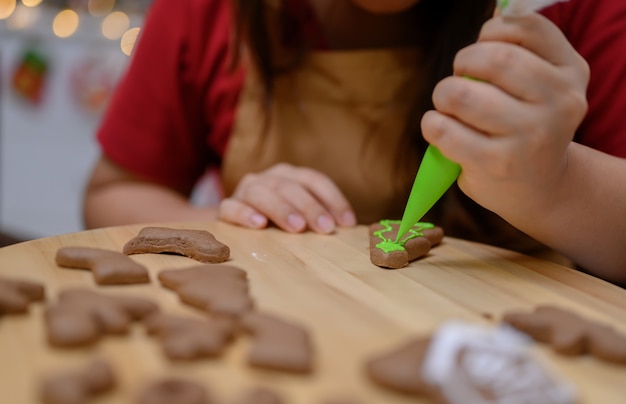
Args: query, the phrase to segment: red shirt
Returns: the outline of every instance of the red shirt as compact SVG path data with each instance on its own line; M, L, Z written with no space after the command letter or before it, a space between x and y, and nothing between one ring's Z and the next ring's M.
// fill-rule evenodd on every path
M149 11L127 73L120 83L104 117L97 136L104 153L108 158L136 174L188 194L207 167L218 165L227 145L244 76L243 70L229 71L232 26L230 0L156 0ZM588 92L589 111L576 136L576 141L610 154L626 158L626 70L626 0L569 0L552 6L542 12L560 27L572 44L591 66L591 79Z

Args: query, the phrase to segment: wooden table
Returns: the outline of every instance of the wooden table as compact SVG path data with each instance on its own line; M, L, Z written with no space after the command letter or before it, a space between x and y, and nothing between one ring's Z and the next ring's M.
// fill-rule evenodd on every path
M157 342L137 324L128 336L107 336L93 347L77 349L56 349L48 346L42 317L43 305L35 302L27 315L0 317L0 402L15 404L37 402L37 386L43 374L83 366L94 355L109 358L119 381L116 391L95 402L102 403L127 403L146 382L165 376L178 375L201 381L224 402L230 402L242 391L260 385L269 386L282 394L288 403L322 404L327 398L338 397L353 398L365 404L415 403L421 400L387 391L371 383L364 372L364 362L373 355L388 351L410 338L431 332L445 320L458 319L484 324L497 322L504 311L512 309L532 310L538 304L549 303L572 309L584 316L609 323L626 334L626 290L571 269L504 250L446 237L427 257L399 270L384 270L371 264L369 258L367 227L343 229L334 235L289 234L276 230L247 230L219 222L166 224L167 227L206 229L231 248L231 264L247 270L252 294L259 308L308 326L317 349L315 374L302 376L252 369L246 363L246 339L238 339L222 358L185 363L171 362L163 355ZM152 278L151 284L97 287L89 271L57 268L53 258L61 246L89 246L118 250L144 226L129 226L81 232L29 241L0 249L0 275L37 280L45 284L48 301L54 301L59 291L66 287L79 285L97 289L103 293L121 293L153 299L165 312L196 315L199 311L182 305L174 293L160 286L155 276L162 269L188 267L199 263L183 256L147 254L131 257L149 268ZM565 358L552 353L548 348L537 346L536 351L563 377L577 386L584 403L626 403L626 367L607 364L591 357Z

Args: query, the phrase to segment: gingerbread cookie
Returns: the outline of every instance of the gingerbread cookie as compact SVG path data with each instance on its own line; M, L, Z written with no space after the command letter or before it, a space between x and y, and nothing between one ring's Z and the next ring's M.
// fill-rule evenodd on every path
M537 341L549 344L558 353L571 356L580 355L588 353L600 359L617 364L626 364L626 336L620 334L612 328L602 324L585 319L574 313L554 306L545 305L537 307L533 312L512 311L504 314L502 321L527 334Z
M248 312L242 318L242 328L254 337L248 357L248 362L252 366L289 372L302 373L310 373L313 369L313 346L308 332L305 328L272 315L255 312Z
M370 242L370 258L372 263L380 267L394 269L402 268L410 262L427 255L431 248L441 243L444 235L442 227L437 227L430 223L416 223L397 243L396 240L400 224L400 220L382 220L369 226Z
M130 240L124 245L123 250L124 254L163 253L172 253L182 255L204 263L220 263L228 260L230 256L230 251L229 247L218 241L210 232L203 230L175 229L160 227L146 227L141 230L137 236Z
M366 370L367 374L372 381L381 386L388 389L412 395L427 395L429 396L437 394L437 389L422 378L421 368L430 343L430 337L415 338L392 350L376 356L370 359L366 363Z
M59 347L70 347L87 345L96 342L103 334L126 334L133 321L142 319L158 310L158 306L149 300L135 297L105 295L86 289L69 289L61 292L56 303L48 306L45 311L45 320L49 344Z
M240 397L235 400L232 404L282 404L286 402L283 399L279 394L272 390L265 388L258 387L246 392Z
M239 268L228 265L215 265L207 264L184 269L177 269L165 270L159 273L158 278L163 286L176 292L182 302L200 309L209 313L234 316L238 316L253 308L253 301L248 292L248 285L246 272Z
M527 340L522 334L505 329L494 329L466 323L450 322L439 328L432 336L417 338L389 353L370 360L367 365L368 374L372 380L385 387L405 393L426 396L436 402L452 404L478 403L485 404L510 403L531 403L572 404L577 402L575 392L571 386L547 372L532 355L528 347Z
M13 314L26 313L29 305L33 302L45 300L45 291L43 286L39 283L25 280L0 277L0 315L7 314Z
M201 384L194 381L171 377L156 381L145 387L140 393L136 401L137 404L211 404L217 402L210 397L205 387Z
M96 284L103 285L134 284L151 282L146 268L120 252L96 248L86 247L65 247L58 250L55 258L56 262L60 267L69 268L86 269L92 271Z
M206 357L216 357L221 355L226 347L231 341L235 332L235 324L233 320L225 317L205 319L199 319L157 313L148 317L143 323L148 333L158 337L165 353L172 360L188 360Z
M89 399L112 390L115 386L115 379L112 371L107 362L100 360L95 360L81 369L59 373L46 377L43 381L40 388L40 393L41 399L44 404L82 404L88 402Z

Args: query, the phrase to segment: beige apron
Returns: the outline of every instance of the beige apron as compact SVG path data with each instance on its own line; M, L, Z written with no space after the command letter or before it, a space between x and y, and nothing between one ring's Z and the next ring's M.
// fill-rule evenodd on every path
M268 121L263 101L264 93L257 76L249 71L241 96L232 134L223 160L222 183L224 194L230 196L245 173L261 171L281 162L313 168L326 174L336 183L351 203L359 223L367 224L383 219L401 219L420 158L396 170L397 152L412 103L419 89L418 52L411 50L375 50L312 52L298 69L276 79ZM552 259L553 253L516 229L494 214L484 209L465 196L455 185L423 219L443 227L447 235L474 240Z
M312 52L297 71L276 78L268 122L263 104L263 90L255 74L249 73L241 95L232 135L223 162L222 180L225 195L230 195L244 174L263 170L279 162L314 168L328 175L344 193L354 208L358 221L364 223L401 216L417 164L413 167L404 167L402 176L394 175L395 154L404 129L404 124L417 91L416 69L418 58L416 50L395 50Z

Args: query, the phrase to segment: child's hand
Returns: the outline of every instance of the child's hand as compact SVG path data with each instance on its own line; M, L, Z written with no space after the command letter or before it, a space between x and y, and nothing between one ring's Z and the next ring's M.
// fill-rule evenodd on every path
M556 187L567 166L568 147L587 110L586 91L590 69L555 25L541 15L534 14L524 17L494 17L483 26L478 42L460 51L454 62L454 76L442 80L435 88L433 99L436 110L424 114L422 128L426 140L438 147L442 153L462 166L459 184L463 191L482 205L504 216L523 207L525 212L550 202L551 191ZM470 80L462 76L469 76L479 80Z
M268 221L272 221L280 228L290 232L301 232L307 229L320 233L332 233L337 226L352 226L356 223L354 214L349 203L337 186L325 175L315 170L282 163L261 172L244 176L230 198L226 198L220 203L218 216L221 220L252 228L262 228L267 226Z

